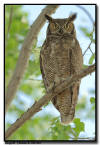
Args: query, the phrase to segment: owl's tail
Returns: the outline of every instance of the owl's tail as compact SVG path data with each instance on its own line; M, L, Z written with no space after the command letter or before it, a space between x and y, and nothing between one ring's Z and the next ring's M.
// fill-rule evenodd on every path
M74 118L72 115L64 116L62 114L61 119L61 123L62 125L66 125L72 122Z
M67 115L62 115L61 113L61 124L66 125L72 122L74 118L75 112L75 106L72 106L70 111L69 114L70 115L65 116Z
M77 82L74 86L73 84L72 91L73 92L71 98L72 96L72 102L70 110L68 114L67 115L61 114L61 123L64 125L71 123L73 121L75 114L75 107L77 103L78 95L79 89L79 85Z

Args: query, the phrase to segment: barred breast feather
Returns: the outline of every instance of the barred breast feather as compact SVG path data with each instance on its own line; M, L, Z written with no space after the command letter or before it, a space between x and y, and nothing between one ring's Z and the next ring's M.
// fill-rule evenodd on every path
M63 37L59 39L57 38L46 39L46 40L43 45L40 54L40 66L42 74L43 81L47 92L54 87L54 85L55 83L55 86L60 85L61 82L74 74L79 72L82 68L83 62L82 56L82 52L80 48L79 44L76 38L74 37ZM73 120L75 112L75 107L77 103L80 81L73 83L73 86L70 87L65 90L56 96L52 99L52 102L56 108L60 113L61 117L61 121L63 124L67 124L71 122Z

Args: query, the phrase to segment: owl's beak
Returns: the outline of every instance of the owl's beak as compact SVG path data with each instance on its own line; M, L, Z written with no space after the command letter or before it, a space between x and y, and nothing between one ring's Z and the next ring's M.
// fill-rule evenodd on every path
M61 28L59 31L59 34L63 34L63 30Z

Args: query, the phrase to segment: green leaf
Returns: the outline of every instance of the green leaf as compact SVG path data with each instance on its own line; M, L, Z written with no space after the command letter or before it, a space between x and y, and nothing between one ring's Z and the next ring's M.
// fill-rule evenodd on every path
M93 62L95 58L95 54L94 54L90 57L89 62L89 64L93 64Z
M84 27L80 27L80 30L83 32L85 36L90 37L91 35L91 34L88 30L88 29Z
M92 97L90 99L91 104L94 104L95 103L95 99L96 98Z
M84 123L80 121L80 119L79 118L75 118L73 122L74 122L75 126L76 127L72 129L75 131L75 137L78 137L80 133L80 132L84 131Z

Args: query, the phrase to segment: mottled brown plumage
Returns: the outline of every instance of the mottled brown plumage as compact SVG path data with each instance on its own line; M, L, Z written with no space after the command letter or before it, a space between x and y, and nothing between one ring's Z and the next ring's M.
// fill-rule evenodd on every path
M45 41L42 47L40 54L40 66L44 83L47 93L51 89L58 85L60 85L61 82L74 74L79 72L82 68L83 62L82 52L79 44L76 38L76 34L75 29L73 22L76 17L76 14L74 14L69 17L70 18L62 19L54 19L47 15L46 16L47 20L48 18L49 23L47 31L47 36ZM55 96L52 100L52 102L61 115L61 121L63 124L67 124L71 122L73 120L75 112L75 106L77 102L78 95L80 83L80 79L79 81L74 83L71 87L65 90L57 96Z

